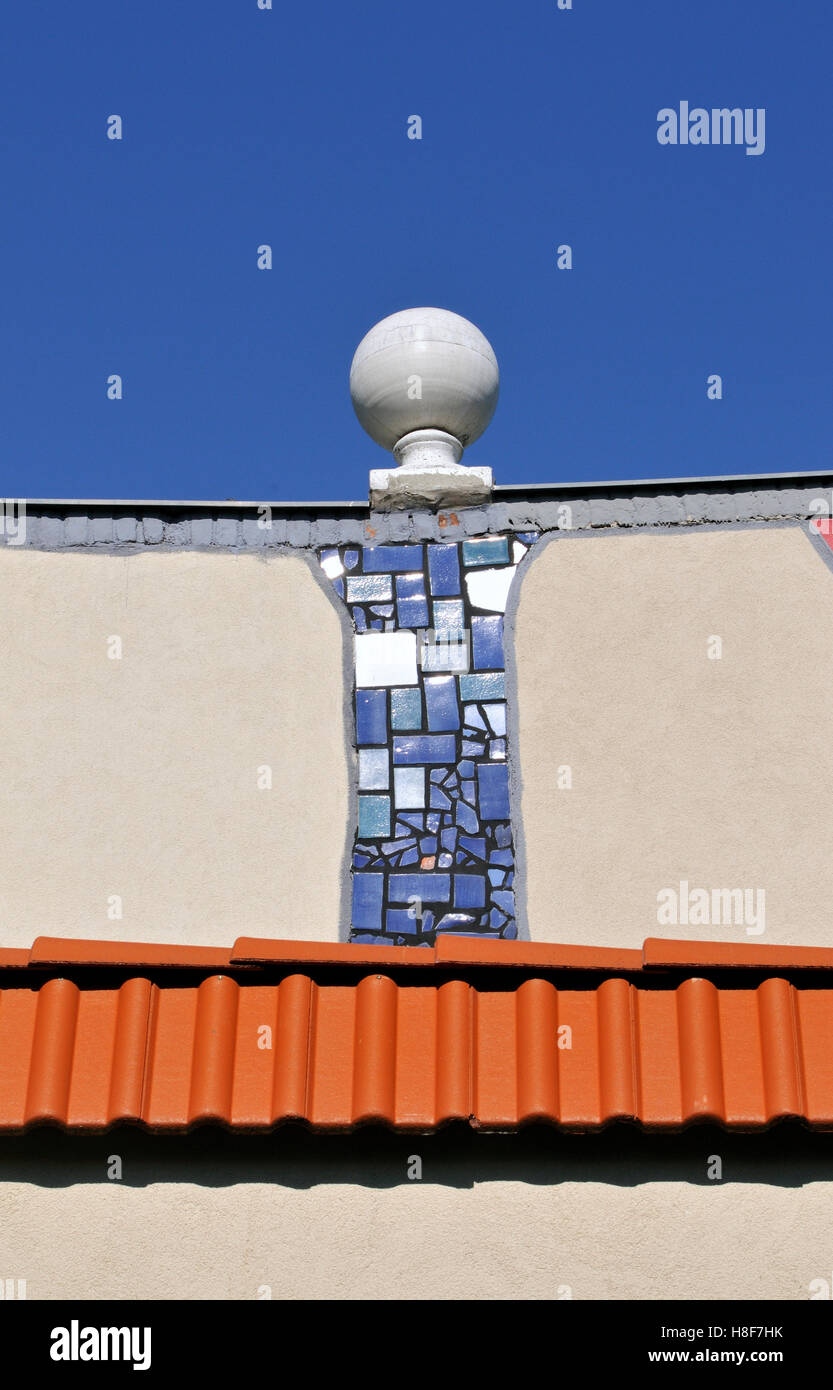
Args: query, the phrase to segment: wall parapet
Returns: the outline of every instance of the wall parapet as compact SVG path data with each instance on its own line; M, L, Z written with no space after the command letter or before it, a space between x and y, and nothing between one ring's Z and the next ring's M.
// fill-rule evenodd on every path
M822 503L833 513L833 472L772 476L495 488L491 504L469 509L385 513L371 510L366 503L284 503L220 501L74 501L26 499L25 547L46 550L114 550L127 553L143 548L218 550L269 552L281 547L304 550L341 543L380 543L413 540L449 540L510 530L574 531L665 526L679 530L702 525L806 519Z

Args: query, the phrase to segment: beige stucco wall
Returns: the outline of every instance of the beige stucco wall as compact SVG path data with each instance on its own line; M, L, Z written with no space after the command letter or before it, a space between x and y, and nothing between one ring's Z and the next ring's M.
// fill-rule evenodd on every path
M269 1184L205 1187L184 1183L133 1188L105 1182L54 1188L11 1183L0 1186L0 1278L26 1278L29 1299L254 1299L265 1284L275 1299L548 1299L565 1297L565 1285L575 1299L809 1299L811 1280L832 1278L833 1184L814 1182L803 1188L741 1184L707 1187L678 1182L645 1182L623 1187L600 1181L542 1186L535 1183L474 1181L472 1187L434 1186L427 1180L381 1189L330 1181L299 1190Z
M522 878L532 939L636 946L648 935L743 941L830 944L833 863L833 576L801 527L557 538L531 557L520 585L516 622L520 762L526 871ZM745 924L658 925L657 893L684 881L694 888L764 889L765 932L749 934ZM714 635L722 639L722 659L709 659L707 644ZM558 789L558 767L571 768L572 788Z
M0 836L4 860L0 944L27 946L38 933L128 940L225 944L246 933L329 940L339 938L340 879L349 811L343 708L342 633L336 611L302 557L157 552L136 556L63 554L0 548L0 705L4 734L4 765L0 785ZM272 768L272 790L258 789L258 768ZM108 918L111 894L122 898L122 920ZM108 657L109 638L121 638L122 659Z

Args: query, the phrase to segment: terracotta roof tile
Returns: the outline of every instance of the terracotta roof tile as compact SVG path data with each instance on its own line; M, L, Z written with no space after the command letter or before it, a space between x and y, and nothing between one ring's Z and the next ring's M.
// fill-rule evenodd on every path
M230 951L226 948L92 940L41 936L35 939L31 951L26 953L29 964L38 966L85 965L137 968L173 967L222 969L230 964Z
M833 948L766 945L755 943L726 943L647 938L643 946L642 957L645 968L702 968L754 969L762 971L833 970Z
M785 1117L798 1117L814 1128L833 1129L833 990L784 978L782 967L801 953L778 947L779 975L722 985L697 974L679 979L690 943L646 942L646 971L632 970L633 953L501 943L499 959L493 943L443 942L441 949L386 948L374 948L369 969L363 948L325 946L299 962L299 943L259 942L263 969L216 971L204 948L192 948L203 963L204 979L186 985L174 975L146 978L140 973L100 986L101 944L63 942L36 943L28 978L16 960L0 990L0 1129L9 1131L44 1122L97 1131L122 1120L163 1132L211 1121L242 1130L261 1130L292 1118L327 1131L373 1122L425 1131L457 1118L481 1129L510 1130L537 1119L575 1130L594 1129L617 1119L635 1120L648 1129L674 1129L699 1119L753 1131ZM147 963L190 964L177 949L109 945L110 965L129 966L133 950ZM69 979L48 968L49 953L99 968L85 985L83 972ZM694 943L705 961L734 966L717 943ZM226 960L255 959L251 939L241 939ZM657 968L661 947L672 974ZM514 966L482 972L483 964ZM754 946L756 969L766 960Z

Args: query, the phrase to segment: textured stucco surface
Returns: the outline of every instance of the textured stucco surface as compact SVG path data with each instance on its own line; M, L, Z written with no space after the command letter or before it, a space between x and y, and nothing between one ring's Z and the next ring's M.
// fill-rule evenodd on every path
M306 559L289 553L272 557L202 553L65 554L0 548L0 605L4 614L0 690L5 745L4 774L0 781L0 828L5 864L0 943L25 947L39 934L130 940L230 944L239 933L338 940L346 827L350 815L344 738L342 629L338 615ZM111 894L122 897L122 919L108 918ZM272 769L272 790L258 788L258 768ZM108 641L116 635L122 642L122 659L109 659Z
M573 1299L808 1299L811 1280L830 1277L833 1224L833 1183L817 1181L802 1188L737 1184L708 1187L657 1181L617 1187L614 1180L543 1185L518 1181L477 1182L463 1189L423 1181L384 1189L339 1182L301 1190L259 1183L210 1188L182 1182L131 1188L105 1182L55 1188L8 1182L0 1187L0 1274L26 1279L29 1299L255 1299L267 1284L274 1299L559 1299L570 1289Z
M637 946L646 935L829 945L833 860L829 850L833 814L833 574L802 525L555 538L534 553L520 582L515 632L525 874L519 887L533 939ZM765 933L751 936L743 925L658 925L657 894L684 881L693 888L765 889ZM722 659L708 659L708 642L713 635L722 638ZM573 787L558 789L557 769L570 767Z

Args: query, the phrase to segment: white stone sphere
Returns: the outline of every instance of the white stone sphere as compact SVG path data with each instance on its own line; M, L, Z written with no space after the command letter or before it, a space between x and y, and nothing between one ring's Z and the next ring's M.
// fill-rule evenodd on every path
M356 350L350 370L350 388L354 409L361 425L376 442L390 451L405 434L422 429L439 429L455 437L465 447L483 434L495 411L499 389L499 372L496 357L487 339L476 326L456 313L437 308L424 307L400 311L381 320L366 334Z

